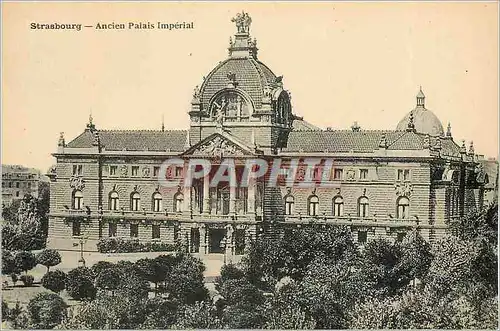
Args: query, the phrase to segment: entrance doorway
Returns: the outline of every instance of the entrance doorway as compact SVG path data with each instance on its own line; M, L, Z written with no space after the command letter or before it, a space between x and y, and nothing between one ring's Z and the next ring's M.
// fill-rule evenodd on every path
M225 229L209 229L209 253L224 253L225 247L221 247L221 243L223 239L225 236Z
M192 228L191 231L191 243L190 252L193 253L199 253L200 243L200 233L198 228Z

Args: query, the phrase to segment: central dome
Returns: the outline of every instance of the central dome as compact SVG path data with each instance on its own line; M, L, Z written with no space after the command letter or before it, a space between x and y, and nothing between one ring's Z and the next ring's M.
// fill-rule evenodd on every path
M425 108L425 96L421 89L417 96L417 104L416 108L410 111L397 125L396 130L400 131L404 131L408 129L411 124L416 132L427 134L434 136L444 136L444 131L443 126L441 122L435 114L431 111Z
M199 90L198 98L202 111L207 111L210 105L211 99L217 92L227 88L235 88L246 94L251 101L256 110L261 109L263 98L269 97L272 91L282 87L281 81L281 77L277 77L269 68L257 59L257 41L251 38L249 32L251 21L249 14L242 12L231 20L236 23L237 33L230 40L228 51L229 51L229 58L221 62L212 70L204 80Z
M234 74L235 80L238 88L246 92L251 99L256 109L262 108L261 107L266 87L274 84L277 79L276 75L265 65L249 54L249 57L236 56L232 56L215 67L206 78L200 88L200 101L203 109L207 110L209 106L209 102L213 95L220 90L228 87L228 76Z

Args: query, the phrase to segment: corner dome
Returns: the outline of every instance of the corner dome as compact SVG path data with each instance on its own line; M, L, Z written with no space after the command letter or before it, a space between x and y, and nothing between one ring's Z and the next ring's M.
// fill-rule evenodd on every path
M396 128L397 131L404 131L410 128L414 130L419 133L428 134L432 136L444 136L444 131L443 126L441 122L437 116L431 111L425 108L425 96L421 89L420 90L417 96L417 106L407 114L403 118L398 124Z

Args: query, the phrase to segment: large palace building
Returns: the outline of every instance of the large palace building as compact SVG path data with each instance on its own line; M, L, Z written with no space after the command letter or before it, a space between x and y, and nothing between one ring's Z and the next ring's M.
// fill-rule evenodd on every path
M495 190L472 144L455 143L450 126L445 130L436 115L425 107L425 97L421 89L417 94L415 107L389 130L363 130L356 124L345 130L320 129L293 114L289 92L285 89L283 80L257 58L257 41L249 36L251 17L243 13L234 17L238 33L230 41L228 58L218 64L194 91L189 113L190 125L188 130L103 130L96 128L91 118L82 134L67 143L61 133L56 154L57 164L48 171L51 182L51 196L48 246L60 249L78 249L77 244L82 237L86 239L85 250L96 250L98 241L103 238L116 237L147 242L179 243L189 251L204 254L225 252L229 255L242 254L247 243L257 236L276 233L277 229L315 224L348 225L359 244L380 237L400 240L409 229L417 227L425 239L432 241L444 234L450 221L484 205L487 190ZM276 185L268 185L269 174L251 181L248 186L230 185L231 179L213 186L210 182L222 161L229 159L235 162L235 176L240 176L248 159L265 160L270 165L280 159L281 165ZM213 166L209 176L195 179L190 186L183 185L185 168L181 165L167 167L166 178L179 180L179 185L161 185L162 164L173 157L188 163L193 158L208 160ZM286 169L294 161L308 158L334 161L332 167L324 167L326 161L321 163L309 175L300 160L295 183L285 180ZM315 185L319 178L326 185ZM295 185L305 181L312 185Z

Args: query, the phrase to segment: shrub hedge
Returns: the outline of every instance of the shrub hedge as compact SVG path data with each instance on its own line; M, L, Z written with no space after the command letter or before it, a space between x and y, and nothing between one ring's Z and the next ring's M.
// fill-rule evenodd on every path
M137 240L129 240L121 238L116 238L113 237L109 238L101 238L97 244L98 251L101 253L121 253L144 252L168 252L176 250L176 246L172 244L163 243L159 242L140 242Z

